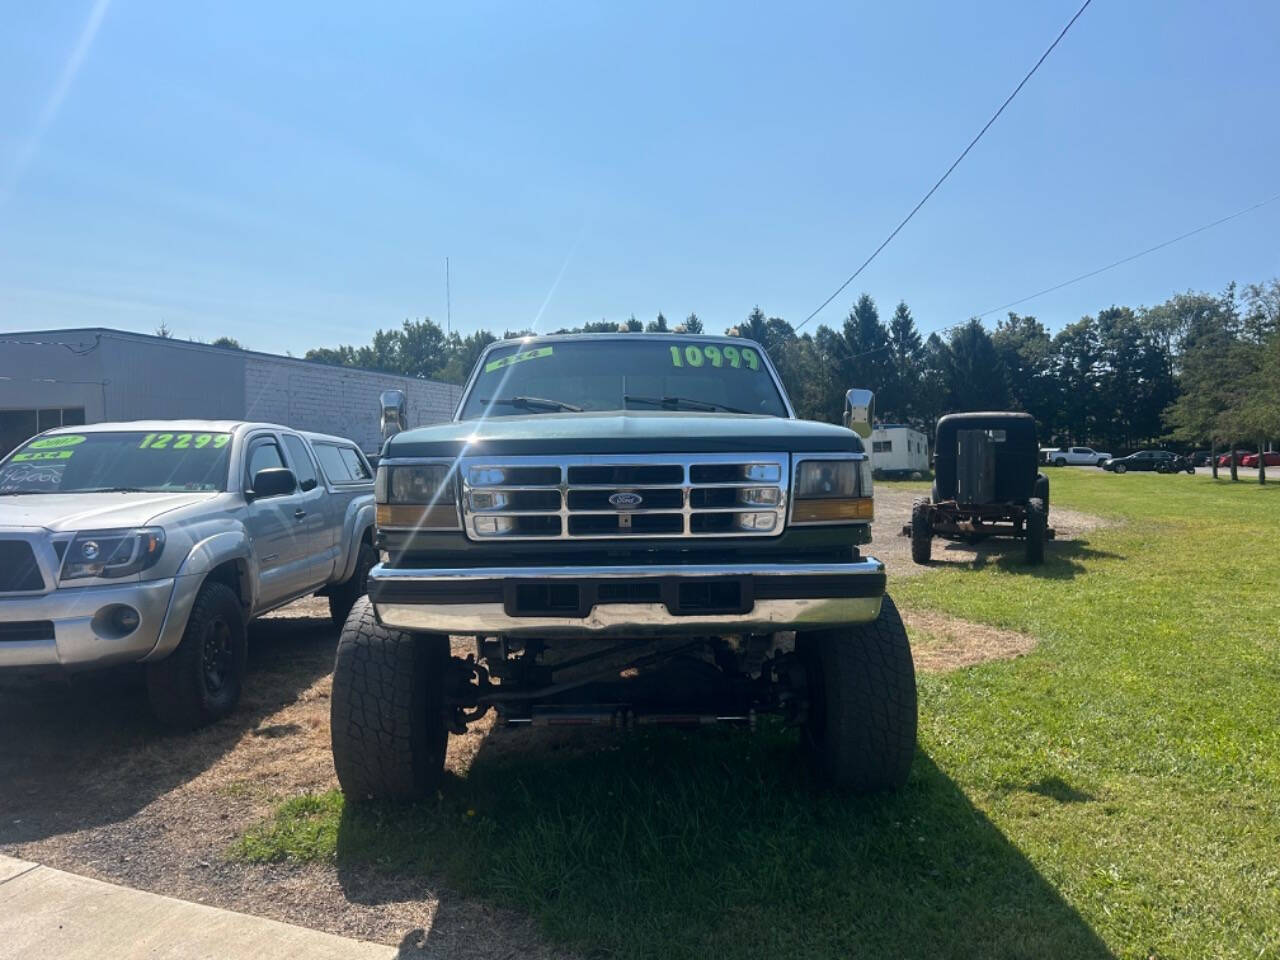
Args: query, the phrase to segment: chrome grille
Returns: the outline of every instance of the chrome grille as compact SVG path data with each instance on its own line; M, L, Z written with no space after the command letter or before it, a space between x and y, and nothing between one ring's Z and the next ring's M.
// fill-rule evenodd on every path
M684 455L479 458L465 458L460 465L463 515L468 538L475 540L527 539L595 539L776 536L783 531L790 473L787 454Z

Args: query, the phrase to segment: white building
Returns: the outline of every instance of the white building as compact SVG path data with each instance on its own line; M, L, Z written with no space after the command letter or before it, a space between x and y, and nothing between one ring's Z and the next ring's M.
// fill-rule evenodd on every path
M460 391L456 385L367 370L334 366L288 357L100 328L0 333L0 457L33 434L60 425L159 418L190 418L264 421L351 438L371 456L381 449L379 393L389 389L402 389L408 397L408 422L414 426L451 419Z
M918 474L922 476L930 470L928 440L925 434L904 425L892 424L875 424L871 436L872 465L875 472L885 476L902 476L913 477Z

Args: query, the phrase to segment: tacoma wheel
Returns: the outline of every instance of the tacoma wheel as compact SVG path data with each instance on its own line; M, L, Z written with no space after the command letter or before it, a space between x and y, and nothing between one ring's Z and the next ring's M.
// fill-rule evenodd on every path
M1031 565L1041 565L1044 560L1044 548L1047 524L1047 514L1044 502L1037 498L1032 498L1028 503L1025 526L1026 552L1026 562Z
M897 789L906 783L916 748L917 705L913 663L907 633L892 598L884 596L878 620L868 624L797 634L797 648L808 673L809 705L801 740L815 769L834 785L860 792Z
M929 501L918 497L913 503L911 522L911 551L913 561L918 564L929 564L931 557L932 532L929 517Z
M371 602L364 596L356 601L341 634L336 657L331 704L331 738L335 769L341 787L349 800L380 799L409 799L424 796L437 787L443 775L447 734L444 689L445 674L451 651L446 635L408 633L384 628L376 620Z
M331 588L328 597L330 615L334 624L340 627L344 625L353 606L359 598L366 595L368 573L378 561L378 554L369 543L362 541L359 547L355 568L348 580Z
M201 588L194 603L181 642L165 660L148 664L146 678L149 701L154 714L165 724L183 728L196 728L225 717L233 711L240 697L246 657L246 625L240 601L230 588L220 582L206 582Z

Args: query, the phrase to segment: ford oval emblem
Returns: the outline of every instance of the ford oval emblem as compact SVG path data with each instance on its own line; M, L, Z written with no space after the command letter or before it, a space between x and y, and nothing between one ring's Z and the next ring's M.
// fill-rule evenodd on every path
M620 510L635 508L641 505L643 499L640 494L632 492L619 492L611 495L608 498L609 503Z

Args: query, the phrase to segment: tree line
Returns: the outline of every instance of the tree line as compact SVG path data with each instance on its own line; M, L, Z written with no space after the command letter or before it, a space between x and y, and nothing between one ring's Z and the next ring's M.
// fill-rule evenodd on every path
M899 301L885 322L874 298L863 292L840 324L798 333L791 323L756 308L725 333L757 340L773 360L801 417L839 422L845 390L854 385L876 391L878 420L910 424L932 435L935 419L948 412L1012 409L1032 413L1044 445L1086 444L1117 453L1170 442L1231 448L1245 443L1253 450L1280 436L1280 278L1267 283L1228 287L1221 295L1185 292L1153 307L1110 306L1051 333L1038 317L1010 312L990 329L978 318L923 336L906 301ZM368 345L309 349L307 359L461 384L485 347L500 336L491 332L447 333L430 319L406 320L399 329L378 330ZM705 325L695 312L673 325L661 312L652 322L603 320L556 333L634 331L702 334ZM505 329L500 337L519 337L534 331Z

